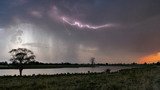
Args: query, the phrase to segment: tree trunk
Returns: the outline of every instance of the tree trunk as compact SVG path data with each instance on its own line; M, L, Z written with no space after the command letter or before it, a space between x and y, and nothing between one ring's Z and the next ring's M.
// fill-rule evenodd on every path
M23 68L22 64L22 60L18 60L20 61L19 70L20 76L22 76L22 72Z
M20 68L19 71L21 77L22 75L22 70L24 69Z

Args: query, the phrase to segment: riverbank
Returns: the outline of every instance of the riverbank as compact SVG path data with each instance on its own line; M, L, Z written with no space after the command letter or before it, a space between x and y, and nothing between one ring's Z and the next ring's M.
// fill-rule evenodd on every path
M71 74L51 75L40 75L34 76L36 75L30 76L22 76L24 77L16 76L0 76L0 90L45 90L159 90L160 88L160 67L156 67L150 66L149 67L137 68L121 70L117 72L110 73L106 72L101 73L97 73L77 74Z

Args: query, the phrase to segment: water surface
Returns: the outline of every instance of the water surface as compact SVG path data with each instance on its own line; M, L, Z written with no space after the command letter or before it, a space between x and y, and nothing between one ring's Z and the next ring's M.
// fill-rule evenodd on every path
M60 68L44 69L24 69L23 71L23 75L29 75L36 74L34 75L43 74L54 74L69 73L87 73L88 71L93 72L102 72L106 70L106 69L110 69L112 73L113 72L123 69L129 69L133 67L119 66L101 66L99 67L88 67L72 68ZM19 75L19 73L18 69L1 69L0 72L0 76L7 75Z

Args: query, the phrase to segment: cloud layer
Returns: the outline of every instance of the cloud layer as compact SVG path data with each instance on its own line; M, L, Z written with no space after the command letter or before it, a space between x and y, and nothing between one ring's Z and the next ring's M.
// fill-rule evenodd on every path
M97 62L107 62L111 63L126 62L124 63L138 62L139 58L150 54L160 52L160 29L159 25L160 21L160 1L156 0L121 0L114 0L116 1L108 0L16 0L16 3L10 0L2 0L0 4L0 39L1 37L0 44L1 42L0 48L7 53L9 49L17 47L26 47L32 49L37 54L37 58L45 62L89 62L90 57L95 57L97 60ZM102 28L95 28L108 24ZM0 56L4 58L7 54ZM65 16L65 19L61 18ZM85 28L78 28L83 27Z

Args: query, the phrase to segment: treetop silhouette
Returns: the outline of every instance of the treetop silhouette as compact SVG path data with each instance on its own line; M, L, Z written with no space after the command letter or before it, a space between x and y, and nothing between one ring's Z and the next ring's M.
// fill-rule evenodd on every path
M20 73L20 76L22 76L23 64L26 64L30 62L35 61L35 56L33 52L32 51L25 48L20 48L16 49L12 49L11 51L8 52L11 54L11 59L9 60L13 63L15 63L19 66L18 67Z

